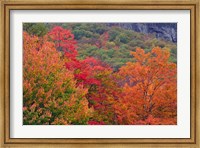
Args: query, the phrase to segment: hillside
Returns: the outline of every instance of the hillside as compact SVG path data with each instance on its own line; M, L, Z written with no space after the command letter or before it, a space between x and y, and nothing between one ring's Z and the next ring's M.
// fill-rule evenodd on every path
M71 30L74 35L76 40L78 44L77 48L79 56L77 57L80 59L84 59L87 57L94 57L106 63L110 66L116 71L123 65L127 62L133 61L133 60L130 54L131 51L135 51L136 48L139 47L145 50L145 52L149 52L154 47L158 46L165 49L170 51L171 55L170 57L170 61L176 63L177 61L177 49L176 42L177 38L176 31L176 24L156 23L111 23L55 23L35 24L31 23L27 24L27 22L24 26L24 30L30 34L34 34L42 36L51 29L55 26L62 26L63 28Z
M39 23L35 24L31 23L25 23L23 35L23 124L26 125L177 125L177 66L176 43L157 36L156 33L140 32L130 29L124 27L128 24L78 23L68 23L46 24Z

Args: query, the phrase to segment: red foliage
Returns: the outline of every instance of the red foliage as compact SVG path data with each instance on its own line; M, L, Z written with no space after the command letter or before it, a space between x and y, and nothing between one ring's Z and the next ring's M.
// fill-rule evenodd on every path
M76 59L67 61L65 64L66 68L74 71L74 75L77 80L78 80L78 84L89 85L96 84L94 85L99 85L101 84L99 80L95 77L96 73L103 71L107 69L111 69L107 66L104 66L102 62L93 58L87 58L84 60L78 60Z
M71 32L70 30L63 29L62 27L58 26L54 27L48 34L48 35L55 44L56 47L58 51L62 51L66 53L65 54L68 58L72 58L74 59L77 55L76 45L76 41L74 40L74 36Z

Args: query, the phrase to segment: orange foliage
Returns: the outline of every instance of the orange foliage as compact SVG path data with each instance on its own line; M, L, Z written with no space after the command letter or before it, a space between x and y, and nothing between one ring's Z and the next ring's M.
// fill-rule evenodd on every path
M87 89L83 88L83 86L76 86L76 82L74 78L73 72L72 72L64 68L65 61L61 57L59 52L57 52L55 46L54 48L54 43L48 42L48 41L41 45L38 45L39 38L35 37L31 37L26 33L24 33L24 41L23 48L24 46L23 61L23 98L24 124L86 124L89 119L92 110L88 108L88 102L85 96L87 93ZM35 49L39 48L39 50Z
M119 74L121 77L121 85L123 85L123 89L122 98L118 99L115 105L116 112L119 124L176 124L176 110L177 94L176 71L176 64L167 62L170 56L169 52L158 47L154 47L150 53L145 53L143 49L138 48L136 51L131 53L134 57L136 61L135 63L128 63L120 69ZM162 120L164 122L159 122ZM171 120L172 122L168 122Z

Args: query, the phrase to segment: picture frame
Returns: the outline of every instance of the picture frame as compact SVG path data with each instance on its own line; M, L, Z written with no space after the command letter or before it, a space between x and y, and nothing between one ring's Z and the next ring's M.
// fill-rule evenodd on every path
M200 138L199 132L200 120L199 116L200 114L199 106L200 108L199 99L200 95L199 91L199 74L200 66L199 62L200 58L199 49L200 44L199 37L199 5L199 0L183 1L179 0L173 1L165 1L167 0L160 1L156 0L152 1L147 1L143 0L139 1L133 0L116 1L112 0L106 1L89 1L61 1L54 1L52 0L48 1L44 0L40 1L28 0L30 1L22 0L2 0L1 3L1 50L0 54L1 64L0 63L1 71L1 105L0 109L1 113L0 115L1 123L1 146L4 147L24 146L27 147L31 146L38 147L36 146L43 147L59 146L90 147L99 147L103 146L110 147L145 147L143 146L152 147L163 147L167 146L172 147L198 147L200 146L199 142ZM191 58L190 65L191 70L190 72L191 76L190 78L191 82L190 89L191 94L190 103L190 138L120 138L52 138L10 138L10 109L11 105L10 98L10 89L11 85L10 72L10 40L11 36L10 25L10 10L190 10L190 50Z

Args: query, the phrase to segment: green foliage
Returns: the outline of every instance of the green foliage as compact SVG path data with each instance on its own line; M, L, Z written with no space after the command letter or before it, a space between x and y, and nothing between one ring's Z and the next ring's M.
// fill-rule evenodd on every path
M92 56L97 58L107 63L108 64L116 70L122 66L127 62L129 61L130 62L134 60L130 57L130 51L134 51L138 47L143 48L146 52L150 52L153 47L158 46L162 48L167 48L171 49L171 52L170 61L176 63L176 61L177 53L175 53L177 49L176 44L171 42L158 39L152 34L147 35L130 30L127 30L122 28L116 27L112 27L104 26L106 31L107 30L108 30L109 38L105 46L103 47L97 48L96 43L101 34L97 34L100 32L94 32L94 28L86 27L84 24L75 24L75 26L78 25L79 28L83 28L81 27L84 26L84 31L87 31L93 33L93 36L87 37L87 35L83 35L82 37L78 39L78 45L79 58L82 59L86 58L88 56ZM95 24L95 26L99 26L102 27L102 24ZM87 38L93 38L93 40L87 41ZM75 37L76 39L76 34Z
M32 35L35 35L41 37L45 35L48 31L48 29L44 23L24 23L23 26L23 30L27 32Z
M74 29L72 33L75 35L75 39L78 40L82 38L83 37L91 38L92 37L92 33L88 31L76 29L75 31Z
M129 42L129 39L126 34L122 33L119 35L119 38L120 42L125 44Z

